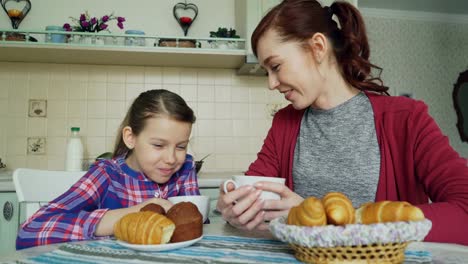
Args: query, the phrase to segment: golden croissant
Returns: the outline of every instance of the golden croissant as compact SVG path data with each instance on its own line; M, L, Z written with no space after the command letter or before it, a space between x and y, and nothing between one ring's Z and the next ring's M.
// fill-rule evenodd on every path
M382 201L378 202L372 203L367 203L361 206L356 212L356 218L358 223L367 224L388 222L405 221L416 221L423 220L425 217L423 212L418 207L414 206L407 202L401 201Z
M321 200L312 196L305 199L302 203L295 207L291 208L288 215L287 224L291 225L306 226L317 226L326 225L327 221L324 208Z
M342 193L336 192L330 192L325 195L322 199L322 201L325 211L327 219L328 224L338 225L342 225L351 224L355 223L355 210L350 199Z
M165 216L151 211L143 211L128 214L122 217L114 226L114 234L116 238L133 244L164 244L169 242L175 229L175 223Z

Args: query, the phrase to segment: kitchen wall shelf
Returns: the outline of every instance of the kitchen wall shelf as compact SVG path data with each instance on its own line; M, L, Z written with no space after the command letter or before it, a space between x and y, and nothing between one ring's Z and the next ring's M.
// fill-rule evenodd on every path
M0 29L0 61L7 62L24 62L74 64L121 65L156 66L175 67L220 68L239 69L245 62L246 51L244 47L245 43L244 39L195 38L164 36L139 36L124 34L123 35L75 32L45 31L27 31L5 30ZM155 43L160 43L160 40L171 40L177 44L192 41L199 47L195 48L177 47L162 47ZM59 35L70 35L74 37L67 39L69 43L55 43L49 42L52 34ZM101 37L107 39L105 44L103 40L101 45L89 42L84 43L75 40L83 37L97 38ZM230 47L225 49L215 48L220 45L210 45L223 41L229 41ZM27 41L10 40L12 35L23 36ZM145 46L135 46L132 41L144 39Z

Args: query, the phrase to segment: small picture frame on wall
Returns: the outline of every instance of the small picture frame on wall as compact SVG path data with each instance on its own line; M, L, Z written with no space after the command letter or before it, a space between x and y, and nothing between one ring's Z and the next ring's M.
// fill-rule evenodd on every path
M43 99L30 99L29 102L29 117L46 117L47 115L47 100Z

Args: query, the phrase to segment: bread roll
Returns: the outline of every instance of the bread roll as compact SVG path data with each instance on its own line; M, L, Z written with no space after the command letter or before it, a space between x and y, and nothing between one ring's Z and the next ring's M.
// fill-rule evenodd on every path
M322 199L322 201L325 211L327 219L327 224L338 225L342 225L351 224L355 223L355 210L351 202L348 197L341 193L337 192L330 192L325 195Z
M175 230L170 241L171 242L180 242L194 239L202 236L203 230L203 219L201 214L195 204L188 202L181 202L172 206L168 211L166 216L170 219L175 223Z
M382 201L378 202L372 203L367 203L361 206L356 212L356 218L358 223L367 224L388 222L405 221L416 221L423 220L425 217L421 209L406 202L402 201Z
M140 211L150 211L161 214L161 215L165 215L166 214L165 210L161 205L153 203L150 203L141 208Z
M289 225L308 226L317 226L326 225L327 221L325 211L322 202L318 199L312 196L305 199L302 203L297 206L290 209L287 222Z
M116 238L133 244L163 244L168 243L175 229L175 224L168 218L160 214L149 211L131 213L124 216L114 225L114 234Z

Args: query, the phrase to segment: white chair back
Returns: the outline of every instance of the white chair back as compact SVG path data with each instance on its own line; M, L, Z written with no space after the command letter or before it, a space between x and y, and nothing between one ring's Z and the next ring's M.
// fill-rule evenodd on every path
M58 197L66 191L84 175L87 171L68 172L70 171L53 171L33 169L20 168L13 171L13 181L20 206L20 223L23 222L38 210L41 206Z

